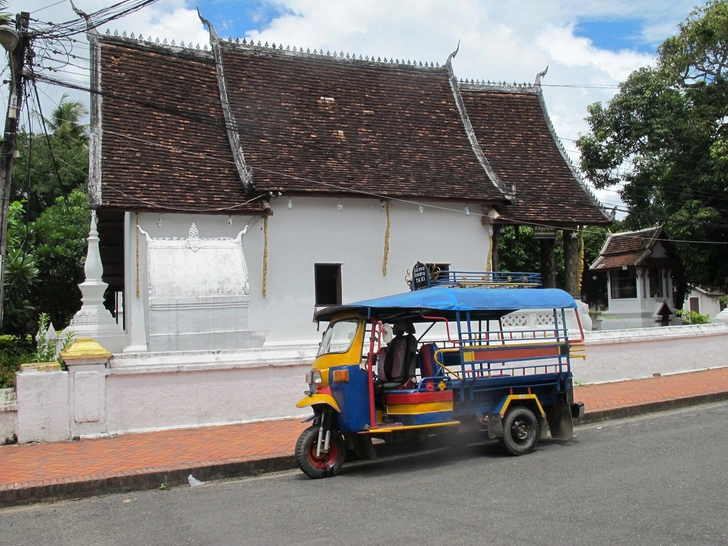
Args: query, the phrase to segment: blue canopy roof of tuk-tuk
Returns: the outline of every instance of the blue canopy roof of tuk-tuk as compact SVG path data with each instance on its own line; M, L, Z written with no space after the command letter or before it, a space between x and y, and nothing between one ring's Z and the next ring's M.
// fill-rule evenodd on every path
M472 288L433 287L429 288L342 305L330 306L318 311L315 316L316 320L328 321L337 314L348 311L363 312L370 317L388 321L404 318L415 321L422 320L421 316L430 314L450 319L454 319L456 311L470 312L471 319L496 319L508 313L523 309L548 309L577 308L574 299L566 292L560 289L538 288Z

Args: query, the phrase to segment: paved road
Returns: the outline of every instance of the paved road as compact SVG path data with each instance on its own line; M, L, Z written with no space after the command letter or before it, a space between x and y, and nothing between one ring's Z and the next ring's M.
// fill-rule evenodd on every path
M571 442L544 441L534 454L521 458L503 457L495 445L473 446L458 453L448 451L351 466L341 476L327 480L309 480L294 472L196 487L118 495L71 502L0 510L0 545L158 545L289 544L304 545L395 544L400 545L459 544L704 545L728 545L728 426L728 402L582 427Z

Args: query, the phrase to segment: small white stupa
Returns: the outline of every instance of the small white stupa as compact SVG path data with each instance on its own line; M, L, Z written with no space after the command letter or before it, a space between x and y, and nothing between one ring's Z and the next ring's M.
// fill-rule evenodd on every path
M104 295L108 284L102 281L103 269L100 255L96 211L92 210L90 230L88 240L88 247L85 265L85 281L79 285L82 295L82 308L77 312L64 332L71 332L75 338L93 338L98 343L112 353L120 353L128 343L126 334L121 325L117 323L111 313L104 305Z

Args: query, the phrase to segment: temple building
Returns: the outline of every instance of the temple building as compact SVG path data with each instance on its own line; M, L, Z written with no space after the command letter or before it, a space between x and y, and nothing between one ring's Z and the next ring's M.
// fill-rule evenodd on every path
M126 339L119 350L130 353L288 347L309 344L319 338L310 318L317 307L406 291L405 274L417 261L463 270L498 270L497 239L501 225L528 225L542 227L541 260L544 285L556 285L553 248L556 229L565 230L566 289L578 298L582 258L579 233L583 226L610 224L610 219L568 159L548 116L538 74L534 84L513 85L458 80L453 70L454 51L443 64L368 57L219 38L207 21L211 48L90 32L92 86L89 196L97 215L103 278L108 285Z
M675 269L683 267L676 253L673 244L661 226L636 231L609 234L595 262L590 266L590 270L598 274L606 274L608 286L608 308L601 323L601 329L618 329L675 325L681 323L673 304L673 287L672 274Z

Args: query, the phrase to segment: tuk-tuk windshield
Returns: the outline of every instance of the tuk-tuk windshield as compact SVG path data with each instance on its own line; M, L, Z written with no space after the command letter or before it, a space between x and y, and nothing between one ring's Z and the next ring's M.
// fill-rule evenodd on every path
M357 331L359 321L355 318L351 318L338 321L330 324L324 333L319 349L316 356L334 353L346 353L351 347Z

